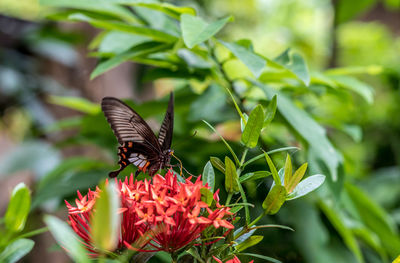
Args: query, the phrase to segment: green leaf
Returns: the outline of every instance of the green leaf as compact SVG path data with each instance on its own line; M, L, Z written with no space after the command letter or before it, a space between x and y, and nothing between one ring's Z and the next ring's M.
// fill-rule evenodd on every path
M130 5L135 5L144 7L148 8L162 12L175 19L179 20L181 15L184 14L192 15L196 15L196 10L190 7L184 7L172 5L168 3L142 3L138 2L140 3L133 3Z
M8 230L15 232L19 232L24 229L27 217L30 210L31 200L30 192L24 183L19 183L14 189L11 196L5 216L5 224Z
M272 215L277 213L285 201L286 200L287 192L285 187L281 185L274 185L263 202L262 205L263 209L264 209L266 214L268 214Z
M315 120L311 118L309 114L295 105L289 98L274 89L257 82L252 82L262 89L269 98L275 95L279 96L279 102L277 106L279 111L292 127L299 133L301 137L305 139L310 146L310 151L314 151L319 160L322 160L328 168L333 181L337 181L338 175L338 169L339 165L342 161L342 157L335 149L327 137L325 129L318 124Z
M55 96L51 96L49 100L50 103L62 106L88 114L96 114L100 112L100 106L97 104L93 103L86 99L79 97L56 96Z
M318 175L313 175L308 177L299 183L294 189L288 196L285 200L292 200L303 196L313 191L323 184L325 177L324 175L316 174Z
M220 40L219 42L225 46L227 48L239 59L249 68L256 78L260 76L266 65L266 61L261 57L253 52L238 44L225 42Z
M114 182L110 182L109 185L105 186L100 194L100 197L96 200L95 211L93 216L92 225L92 239L97 248L103 251L113 251L116 247L118 243L118 234L120 222L120 214L118 213L119 205L119 199Z
M208 161L205 166L203 170L202 177L202 179L203 183L207 183L210 188L211 192L214 192L215 180L215 174L212 165L210 161Z
M264 228L278 228L287 230L291 231L295 231L294 229L288 226L275 224L268 224L266 225L258 225L253 227L256 227L257 229Z
M262 241L263 237L264 236L255 235L253 236L251 236L243 242L239 244L235 247L238 252L240 252L244 250L257 244Z
M211 155L210 160L211 164L220 171L224 174L225 174L225 164L217 157L212 157Z
M58 120L46 127L44 132L47 133L51 133L59 131L61 131L73 128L77 128L81 125L82 121L82 116L76 116L72 117L68 117Z
M79 0L39 0L40 4L46 6L60 7L78 9L86 10L114 16L114 17L121 18L127 21L132 22L138 22L138 19L130 12L126 8L113 4L108 1L88 0L83 1Z
M230 209L230 212L235 214L236 213L241 210L241 209L245 207L246 206L240 205L236 206L235 206Z
M231 98L233 103L234 103L236 110L241 118L241 122L243 122L246 126L247 122L247 119L249 118L246 118L240 109L240 108L237 103L232 93L229 88L225 86L225 89L229 94Z
M376 251L380 256L382 260L382 262L388 262L388 256L378 236L371 230L364 226L360 224L355 227L352 227L352 230L355 236L356 236L366 244Z
M39 177L43 176L52 170L55 166L59 164L61 157L59 151L55 149L51 144L38 140L33 141L26 141L21 143L16 147L2 156L0 160L0 170L2 175L11 175L16 172L25 170L29 170Z
M193 256L193 258L198 260L200 263L204 263L204 262L198 252L196 248L195 250L195 247L190 247L192 248L189 248L186 252L192 256Z
M302 80L305 85L308 86L310 83L310 78L307 66L303 57L296 53L295 52L292 56L292 64L289 66L288 67L298 78Z
M276 185L281 185L282 183L279 176L275 166L269 156L265 151L264 154L264 155L269 167L273 177L274 181Z
M239 244L240 244L245 241L254 234L257 229L255 228L248 231L248 232L241 235L237 238L235 240L236 243ZM239 227L241 228L236 229L234 233L234 237L236 237L243 229L243 227Z
M285 186L288 192L290 194L299 183L303 177L307 169L308 164L306 163L305 163L299 167L295 172L291 178L288 182L287 186L286 184ZM286 176L286 173L285 174Z
M361 0L353 2L351 2L344 0L339 0L335 3L336 15L335 24L337 25L346 22L359 15L366 11L372 7L377 3L377 0Z
M228 149L231 153L234 158L236 164L239 165L240 162L237 156L231 147L221 135L216 131L212 125L207 122L208 121L203 120L204 123L217 134L218 134L220 138L224 143Z
M65 159L62 163L41 179L38 186L32 203L32 207L35 208L46 200L65 197L65 196L76 193L76 189L83 189L87 190L87 188L97 184L99 180L107 176L108 171L113 168L108 165L97 160L81 157L75 157L73 158Z
M178 38L177 37L162 31L153 28L141 26L137 26L129 24L124 23L107 21L95 19L80 13L76 13L69 16L69 19L76 21L88 22L93 26L99 28L109 30L114 30L134 34L144 36L156 41L167 43L177 42Z
M276 113L277 105L277 97L275 94L271 100L266 109L265 113L264 126L268 125L274 118Z
M285 160L284 177L284 186L286 186L288 185L290 180L291 180L292 176L292 162L289 154L287 154L286 161ZM287 187L285 188L289 189Z
M236 116L232 108L227 106L226 100L227 96L222 87L212 84L190 105L190 110L188 116L188 120L191 121L207 120L207 121L216 123L223 122L230 119L234 119Z
M296 53L292 52L290 52L290 49L285 50L279 57L274 60L279 63L292 73L307 86L310 84L310 77L307 65L306 65L305 61L302 56Z
M329 204L325 201L321 199L319 203L321 209L327 217L331 223L343 239L344 242L349 249L353 252L356 257L358 262L364 262L360 248L354 235L350 229L345 225L344 221L341 217L340 213Z
M337 85L343 88L351 90L359 94L367 103L372 104L374 99L374 91L372 87L363 82L362 82L355 78L348 76L330 75L332 76L328 76L337 83Z
M294 147L290 146L291 147L285 147L279 148L272 150L268 151L267 154L271 154L284 151L295 150L299 150L299 148L298 147ZM244 163L243 166L244 167L253 162L263 158L264 157L264 153L262 153L252 158Z
M211 63L210 63L195 53L187 49L180 49L177 51L177 55L186 62L187 66L191 68L203 69L207 69L211 68Z
M36 229L32 231L31 231L18 235L15 239L27 238L41 234L49 231L48 227L41 227L43 228Z
M0 257L0 262L5 263L14 263L18 261L27 254L31 251L34 245L34 241L27 239L18 239L10 244L1 252Z
M257 105L251 112L248 119L247 123L241 137L242 142L247 146L245 147L253 148L257 146L259 135L260 137L261 130L263 126L264 118L264 114L263 109L261 105Z
M181 17L181 28L183 40L186 46L190 49L199 44L207 40L213 36L224 27L226 23L232 20L231 16L214 22L210 24L207 23L199 17L194 16L187 14L182 14Z
M241 128L241 132L243 132L247 123L249 117L245 112L243 115L243 118L240 119Z
M232 82L243 79L249 78L253 78L255 76L254 75L250 69L239 59L235 57L229 59L222 62L222 69L225 74L227 79ZM227 52L231 53L229 51L227 48Z
M151 41L151 38L145 36L139 35L124 32L116 31L112 31L108 32L102 31L106 33L103 37L99 45L98 50L100 52L117 54L122 53L128 50L133 47L143 43Z
M264 178L269 176L272 174L268 171L255 171L257 172L252 172L244 174L244 175L239 177L239 181L242 183L249 181L252 181Z
M225 157L225 168L226 166L225 175L225 188L228 193L234 193L239 192L239 187L237 183L238 177L236 170L235 164L233 162L229 157Z
M148 27L154 28L177 37L180 38L180 32L179 24L175 20L168 17L163 13L157 10L146 7L139 5L134 5L133 8L134 13L141 18ZM184 42L179 38L178 43ZM154 2L156 1L151 1Z
M92 79L113 68L128 60L135 60L135 58L158 52L169 49L171 46L168 44L164 44L156 42L147 42L134 47L127 51L117 55L97 65L97 66L91 74L90 78Z
M241 255L250 257L251 258L259 258L270 262L277 263L282 263L282 262L276 259L262 255L251 253L239 253L236 255Z
M213 191L212 193L209 189L203 188L200 189L201 195L201 200L207 204L207 205L211 206L212 203L214 199L213 198Z
M357 143L361 143L361 142L363 138L363 132L361 126L357 125L343 124L340 128L341 130L342 131L348 135Z
M386 213L384 209L374 202L370 197L355 186L348 183L346 183L345 186L346 191L349 195L357 211L359 216L362 220L365 225L372 231L378 235L380 239L383 246L387 250L391 257L396 257L399 253L400 243L400 239L397 232L395 224L390 216ZM368 210L368 213L364 212Z
M248 204L247 203L247 197L241 184L239 181L239 180L237 173L235 179L236 185L240 193L240 195L242 199L244 204ZM245 217L247 226L249 223L250 225L250 214L249 207L246 205L245 206Z
M369 65L365 66L355 66L337 67L328 69L323 73L329 76L330 75L350 75L361 74L378 75L383 73L385 69L383 66L379 65Z
M69 225L63 221L53 216L46 215L44 220L53 236L60 245L62 247L67 251L72 260L79 263L87 263L91 262L88 257L87 253L78 237Z

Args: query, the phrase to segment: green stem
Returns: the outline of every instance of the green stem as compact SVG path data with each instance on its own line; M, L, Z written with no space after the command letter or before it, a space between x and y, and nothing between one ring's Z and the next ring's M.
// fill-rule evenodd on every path
M37 229L33 231L17 236L19 237L13 238L15 239L26 238L40 234L48 231L48 227L43 227L38 229Z
M294 150L299 149L298 147L294 147L290 146L291 147L285 147L272 150L265 152L269 155L278 152L290 150ZM252 158L243 164L242 168L246 167L249 164L262 158L264 158L264 153L261 154L256 156Z
M243 168L249 164L260 159L264 157L264 154L260 154L260 155L254 157L249 160L243 164Z
M242 156L241 159L240 163L239 168L240 169L244 167L244 164L245 158L247 154L249 149L247 147L244 151Z
M251 222L248 226L248 227L252 227L254 225L266 215L265 211L264 213L263 213Z
M176 263L178 262L177 258L178 260L178 254L176 253L171 253L171 263Z
M244 234L250 231L252 226L254 225L266 215L266 213L264 212L250 223L242 229L243 230L239 232L234 238L234 240L235 240Z
M244 191L242 186L241 183L240 183L238 178L237 177L237 182L239 189L239 191L243 200L244 203L247 203L247 198ZM243 207L245 208L245 212L246 224L248 224L250 220L250 216L249 207L247 206ZM238 174L239 176L240 174L240 170Z
M0 240L0 248L1 248L5 247L8 243L12 243L10 242L13 235L14 234L10 231L7 231L6 234L3 235Z
M225 206L228 206L230 203L231 199L233 195L233 193L228 193L228 195L226 201Z
M243 119L244 123L247 123L239 107L234 99L233 95L230 89L232 88L232 84L222 67L215 56L210 43L209 43L208 47L212 58L216 66L216 71L215 78L217 82L221 84L221 86L225 87L230 95L241 118ZM249 149L245 148L239 164L239 168L237 170L237 174L239 179L241 173L243 169L249 162L245 163L245 159ZM257 219L249 224L250 218L249 206L245 206L245 210L246 224L247 224L243 230L248 228L253 223L259 221ZM245 194L243 188L238 179L237 179L237 183L239 188L240 193L244 203L247 203L247 199ZM225 205L229 205L233 194L229 192ZM264 155L261 156L260 158Z

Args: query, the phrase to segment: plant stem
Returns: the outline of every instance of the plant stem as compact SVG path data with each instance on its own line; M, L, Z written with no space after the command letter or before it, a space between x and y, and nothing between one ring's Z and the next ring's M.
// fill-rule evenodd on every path
M260 215L249 224L248 227L252 227L254 225L266 215L265 211L264 213L263 213Z
M249 148L246 147L241 158L240 165L239 164L239 168L241 171L243 167L244 169L244 166L245 158L248 152Z
M178 261L177 262L178 254L173 252L169 255L171 255L171 263L177 263Z
M250 223L242 229L243 230L239 232L234 238L234 240L235 240L244 234L250 231L252 226L254 225L266 215L266 213L264 212Z
M233 193L228 193L227 200L226 198L225 206L228 206L230 203L231 199L233 195Z
M292 150L297 150L300 148L296 147L290 146L289 147L285 147L272 150L265 152L269 155L273 153L285 151ZM246 162L242 165L242 168L246 167L247 165L264 157L264 153L261 154L256 156L252 158Z

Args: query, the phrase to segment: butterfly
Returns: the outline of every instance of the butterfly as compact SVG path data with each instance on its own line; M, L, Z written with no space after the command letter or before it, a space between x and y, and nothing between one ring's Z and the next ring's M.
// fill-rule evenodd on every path
M118 152L120 169L109 173L109 177L115 177L130 164L137 166L136 176L142 171L152 176L158 171L170 165L171 156L174 152L170 149L172 141L174 113L174 97L171 92L166 113L157 138L149 126L137 112L119 99L112 97L104 97L101 104L102 110L114 133L119 143Z

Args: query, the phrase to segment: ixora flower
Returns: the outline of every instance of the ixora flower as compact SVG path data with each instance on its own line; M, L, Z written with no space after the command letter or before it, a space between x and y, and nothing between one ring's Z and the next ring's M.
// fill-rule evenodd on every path
M225 263L241 263L241 262L237 256L234 256L234 258L229 260L225 261ZM213 257L215 260L216 261L219 263L223 263L223 261L219 259L214 256ZM252 263L255 261L253 260L248 263Z
M131 176L123 181L115 179L120 200L121 223L119 237L118 249L128 248L140 251L166 251L172 253L192 243L196 243L204 230L210 227L216 228L223 227L229 229L235 228L227 219L232 215L228 207L220 206L218 192L214 196L215 206L211 207L201 200L201 190L207 188L199 178L193 183L188 177L184 182L180 182L170 169L164 177L158 174L150 180L138 181ZM95 191L89 190L88 194L83 197L79 191L75 207L66 201L69 214L69 222L71 226L81 239L90 252L96 254L96 249L91 239L91 221L95 204L101 190L97 187Z

